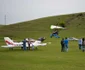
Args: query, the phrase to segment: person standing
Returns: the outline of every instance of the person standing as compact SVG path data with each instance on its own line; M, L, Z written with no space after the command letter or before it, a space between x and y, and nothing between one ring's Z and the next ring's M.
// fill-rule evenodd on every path
M84 53L85 49L85 39L83 37L82 39L82 50Z
M65 50L68 52L68 42L69 42L67 38L67 36L64 41L65 46Z
M61 52L64 52L64 38L62 38L61 43Z
M30 51L30 46L31 42L29 37L28 40L28 45Z
M78 42L79 50L83 49L82 48L82 39L79 39Z
M23 42L23 50L26 50L26 42L27 42L25 38L22 42Z

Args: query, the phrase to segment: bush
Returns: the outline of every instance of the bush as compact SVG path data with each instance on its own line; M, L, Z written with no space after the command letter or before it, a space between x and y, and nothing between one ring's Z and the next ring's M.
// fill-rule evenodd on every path
M60 23L59 25L63 27L65 27L65 23Z

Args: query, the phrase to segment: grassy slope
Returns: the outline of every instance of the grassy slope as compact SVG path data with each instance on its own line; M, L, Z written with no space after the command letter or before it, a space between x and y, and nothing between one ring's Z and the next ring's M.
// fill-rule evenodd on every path
M61 46L60 48L60 43L61 37L60 39L52 38L49 37L51 32L52 32L49 28L51 24L56 24L58 22L65 22L66 20L76 16L77 15L72 16L74 15L64 15L66 16L62 15L64 16L55 16L46 18L42 18L38 20L38 19L33 21L25 22L17 24L10 25L8 26L4 26L0 28L0 40L1 38L0 43L1 45L4 44L3 39L4 36L9 36L14 39L19 41L26 37L31 37L37 39L38 37L45 36L46 38L45 42L52 42L52 44L49 44L45 47L39 47L39 49L38 50L30 51L23 51L17 48L16 48L12 51L4 48L0 48L0 70L17 70L15 69L20 70L41 70L39 69L44 70L73 70L71 69L75 70L79 70L83 69L84 70L85 68L85 58L84 53L82 53L79 49L78 51L78 47L77 42L73 41L74 42L69 42L69 52L67 53L68 52L62 53L60 52ZM85 16L83 17L84 19L82 19L82 17L75 18L75 19L71 21L67 24L66 23L67 27L67 30L64 30L60 31L60 36L63 37L68 37L72 36L80 38L81 37L85 37L84 34L85 36L85 22L84 24L85 20Z

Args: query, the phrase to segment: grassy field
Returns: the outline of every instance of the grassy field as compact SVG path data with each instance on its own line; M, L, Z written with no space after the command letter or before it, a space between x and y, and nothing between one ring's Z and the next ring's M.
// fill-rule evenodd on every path
M56 16L44 18L39 19L31 21L25 22L20 23L11 25L3 26L0 27L0 46L5 44L3 38L4 36L8 36L12 38L16 41L21 41L25 38L29 38L30 37L36 39L42 36L46 37L46 40L43 42L51 42L51 44L47 44L47 46L43 47L38 47L38 49L33 51L31 50L24 51L19 48L14 48L14 50L10 50L7 48L2 48L0 47L0 66L0 70L84 70L85 68L85 53L78 49L78 42L76 41L69 41L69 51L67 52L61 52L61 48L60 41L62 37L75 37L80 38L85 37L85 13L83 13L83 16L76 17L78 14L65 15L61 16ZM58 22L67 22L65 21L71 19L73 19L68 22L70 23L66 23L66 30L61 30L59 34L61 38L55 38L50 38L50 33L51 35L52 30L50 30L50 25L52 24L56 24ZM74 18L74 19L71 18L75 17Z

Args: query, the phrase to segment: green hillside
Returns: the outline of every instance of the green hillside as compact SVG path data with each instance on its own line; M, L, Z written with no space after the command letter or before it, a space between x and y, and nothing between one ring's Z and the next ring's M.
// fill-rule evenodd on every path
M77 41L70 41L69 44L69 51L67 52L61 52L61 47L60 42L61 38L68 37L73 37L80 38L85 37L85 13L76 13L74 14L63 15L57 16L52 16L38 19L15 24L1 26L0 29L0 46L3 45L5 45L5 43L3 39L3 37L7 36L10 37L16 41L21 41L25 38L32 38L36 39L43 36L47 38L46 39L44 42L49 43L47 42L51 42L51 44L47 44L47 46L43 47L38 47L38 49L33 51L32 50L28 51L24 51L19 48L14 48L14 50L9 50L8 48L4 48L0 47L0 70L84 70L85 68L85 53L78 49L78 45ZM60 38L50 38L50 33L51 35L52 31L50 28L50 25L61 25L63 22L64 26L65 24L66 30L60 30L59 34Z
M22 37L20 38L25 37L36 37L36 33L38 35L39 32L39 36L45 36L46 35L47 36L48 34L48 37L51 31L50 29L50 25L54 24L55 25L61 23L65 23L67 30L63 31L60 33L61 35L64 34L66 36L79 36L77 37L82 36L84 35L85 23L84 24L85 20L85 13L81 14L83 13L76 13L78 14L63 15L59 16L55 16L43 18L38 19L30 21L19 23L10 25L4 26L1 28L0 29L0 37L6 36L15 37Z

